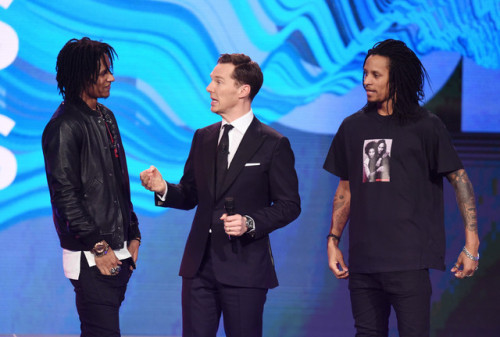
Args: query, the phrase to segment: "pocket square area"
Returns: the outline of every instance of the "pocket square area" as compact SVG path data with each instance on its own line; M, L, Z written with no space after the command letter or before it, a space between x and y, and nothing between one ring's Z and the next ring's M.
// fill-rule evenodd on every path
M261 164L259 163L246 163L245 166L258 166Z

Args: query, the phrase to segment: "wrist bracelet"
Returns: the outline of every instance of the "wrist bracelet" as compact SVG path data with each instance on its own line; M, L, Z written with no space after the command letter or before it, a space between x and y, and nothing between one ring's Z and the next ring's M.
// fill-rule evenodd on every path
M340 241L340 236L338 236L334 234L330 233L331 234L328 234L326 238L329 239L330 237L337 240L339 243Z
M463 251L468 258L472 260L477 262L477 260L478 262L480 257L479 252L477 256L478 257L473 256L466 248L464 245L462 252Z

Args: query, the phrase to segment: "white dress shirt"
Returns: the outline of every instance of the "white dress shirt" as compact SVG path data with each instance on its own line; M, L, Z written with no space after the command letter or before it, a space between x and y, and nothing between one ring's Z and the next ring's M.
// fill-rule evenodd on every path
M231 124L234 128L230 130L228 134L229 140L228 166L228 169L232 160L237 150L246 131L250 125L253 119L254 115L252 109L249 112L230 123L229 123L223 119L221 124L221 128L219 134L219 142L222 137L223 133L223 127L227 124Z

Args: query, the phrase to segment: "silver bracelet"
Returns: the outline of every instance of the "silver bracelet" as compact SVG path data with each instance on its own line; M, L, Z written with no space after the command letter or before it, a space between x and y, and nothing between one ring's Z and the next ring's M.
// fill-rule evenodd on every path
M462 251L463 251L468 258L474 261L479 261L480 256L478 252L478 254L477 257L474 256L467 250L465 246L464 246Z

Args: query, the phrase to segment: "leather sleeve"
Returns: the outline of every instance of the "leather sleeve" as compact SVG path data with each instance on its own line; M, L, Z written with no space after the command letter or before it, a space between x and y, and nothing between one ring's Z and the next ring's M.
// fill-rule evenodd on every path
M130 207L131 211L130 226L128 234L128 240L129 242L134 239L137 238L141 238L141 233L139 229L139 223L138 218L136 214L133 210L133 207L131 203Z
M42 137L42 144L48 184L55 216L59 218L57 222L60 228L56 228L63 235L72 235L90 249L97 242L102 240L98 228L84 206L83 202L85 192L82 188L80 166L80 151L82 139L82 129L74 120L62 119L54 119L47 125ZM65 224L64 228L61 224Z

